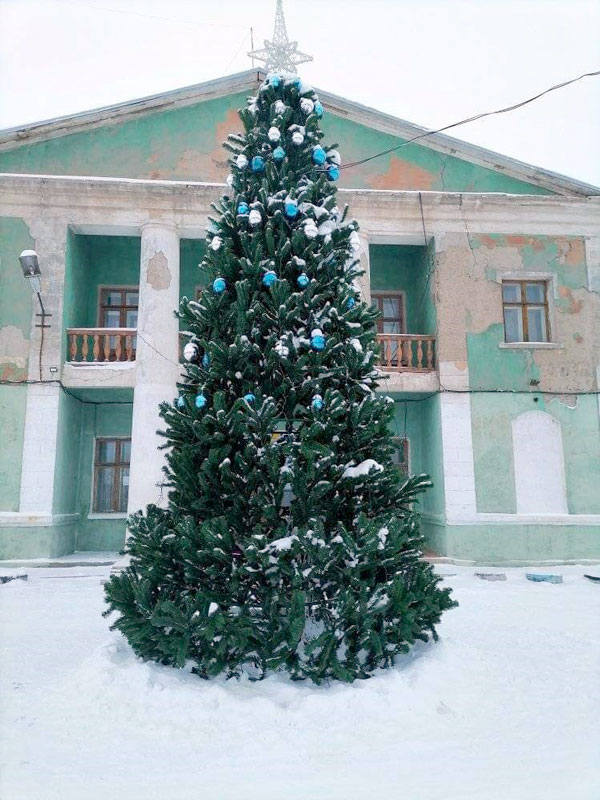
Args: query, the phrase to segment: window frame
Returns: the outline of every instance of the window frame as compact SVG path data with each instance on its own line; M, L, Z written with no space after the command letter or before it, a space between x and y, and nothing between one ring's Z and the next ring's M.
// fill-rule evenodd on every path
M517 345L528 345L537 346L552 343L552 328L550 322L549 279L537 276L526 277L505 275L501 279L502 319L504 334L504 344L508 346ZM546 331L546 338L542 340L529 340L529 325L528 312L529 308L543 308ZM521 327L523 338L515 341L506 341L507 330L505 312L507 307L519 307L521 311ZM526 288L528 284L541 285L543 289L543 302L533 302L527 301ZM506 284L517 284L520 288L520 301L505 301L504 296L504 288Z
M386 321L393 321L392 318L384 318L383 313L383 302L373 302L389 298L400 298L400 329L399 334L406 333L407 310L406 297L406 292L402 290L383 290L371 289L371 304L376 306L380 314L377 320L377 333L383 334L383 323Z
M118 327L123 328L127 327L124 323L127 310L135 309L139 312L139 285L118 285L110 284L108 285L100 285L98 288L98 309L97 313L98 327L102 328L106 327L103 322L103 311L106 309L119 309L120 313L120 323ZM138 305L128 305L110 306L103 302L103 297L110 292L119 292L123 295L128 292L136 292L138 295Z
M404 459L403 464L393 464L394 468L402 472L408 477L410 474L410 467L411 451L410 440L408 436L395 435L391 438L397 450L399 444L402 443ZM406 469L402 469L405 463Z
M93 473L92 488L91 511L90 517L118 516L126 516L126 511L122 511L118 508L120 497L122 469L127 468L130 475L131 455L131 436L99 436L94 438L94 445L92 467ZM114 473L111 491L111 510L97 510L97 494L99 471L103 468L114 468ZM101 442L115 442L115 462L99 462L99 446ZM130 458L128 462L121 461L122 443L128 442L130 447Z

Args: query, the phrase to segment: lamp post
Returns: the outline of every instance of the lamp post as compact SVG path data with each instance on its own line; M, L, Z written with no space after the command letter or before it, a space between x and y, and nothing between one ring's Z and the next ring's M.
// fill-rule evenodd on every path
M45 323L46 319L53 316L46 312L41 297L41 270L37 253L33 250L23 250L19 257L20 262L24 277L29 281L32 292L37 295L41 310L36 316L41 318L41 323L35 326L41 328L41 336L39 354L39 376L41 381L43 377L42 370L42 355L44 340L44 329L51 326Z

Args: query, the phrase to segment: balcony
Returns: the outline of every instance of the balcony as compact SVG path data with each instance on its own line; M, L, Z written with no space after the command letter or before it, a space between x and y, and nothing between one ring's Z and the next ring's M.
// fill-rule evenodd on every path
M111 328L107 327L91 328L67 328L67 358L63 371L63 381L66 386L76 387L133 387L135 383L136 328Z
M68 362L79 364L102 364L118 362L130 362L135 360L136 337L137 329L133 328L67 328L68 344Z
M434 355L435 336L430 335L378 333L377 338L381 352L380 367L386 371L403 372L431 372L435 370Z
M383 378L381 388L385 391L404 391L427 392L437 391L439 387L439 381L436 368L435 336L422 334L403 334L377 333L377 339L380 349L380 359L379 368Z

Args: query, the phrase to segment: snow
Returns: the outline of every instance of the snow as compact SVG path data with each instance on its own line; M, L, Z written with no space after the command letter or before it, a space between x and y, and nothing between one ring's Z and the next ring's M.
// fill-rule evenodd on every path
M383 467L373 459L366 459L357 466L347 467L344 471L342 475L343 478L354 478L368 475L371 470L378 472L383 471Z
M419 645L396 666L366 681L317 687L273 676L262 682L213 680L205 683L187 672L138 661L121 635L111 632L101 615L107 567L29 568L29 581L13 581L0 587L0 690L3 739L0 743L0 796L4 799L101 800L111 797L133 800L191 800L201 797L222 800L276 800L402 798L425 800L538 800L589 800L598 796L600 777L598 709L600 690L598 679L600 588L583 578L584 571L600 575L600 568L577 566L551 568L565 577L562 585L527 582L524 568L507 569L504 583L476 579L473 568L439 565L461 606L444 615L438 644Z

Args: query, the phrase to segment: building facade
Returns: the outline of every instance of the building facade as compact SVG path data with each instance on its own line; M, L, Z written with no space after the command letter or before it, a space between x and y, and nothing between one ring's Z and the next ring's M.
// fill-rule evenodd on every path
M600 560L600 190L438 134L343 172L340 197L361 225L362 294L380 308L381 387L394 401L398 468L431 475L434 485L422 499L424 527L431 550L459 561L505 564ZM105 109L6 131L0 139L0 558L54 557L75 551L119 550L124 544L126 515L152 502L163 503L158 403L175 397L179 368L180 337L174 312L182 296L194 297L204 288L200 264L210 206L223 192L228 158L220 143L240 127L237 112L265 75L250 71L212 82ZM321 91L327 142L338 142L346 164L401 144L423 131L415 126ZM36 249L42 270L42 296L51 327L40 329L37 302L20 271L17 257L23 249Z

